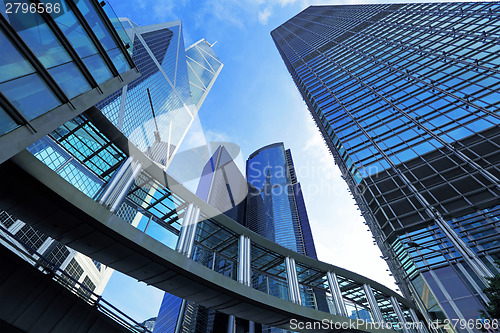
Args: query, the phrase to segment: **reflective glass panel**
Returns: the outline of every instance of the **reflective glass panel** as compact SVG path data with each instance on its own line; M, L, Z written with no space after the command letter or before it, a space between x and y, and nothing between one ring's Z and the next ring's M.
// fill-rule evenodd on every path
M108 55L111 59L116 68L119 73L122 73L130 69L130 67L124 56L121 51L117 48L107 51Z
M98 84L101 84L108 80L112 78L112 74L104 62L101 55L97 54L90 56L82 59L84 63L91 73Z
M83 15L84 15L85 19L92 29L92 30L102 44L106 51L116 48L117 46L116 44L110 35L104 24L100 19L91 3L87 0L81 0L76 4Z
M0 48L2 51L2 55L0 69L0 82L2 82L24 75L35 72L33 68L29 63L17 50L2 32L0 35Z
M10 101L24 116L29 121L43 114L61 104L60 103L52 92L41 79L38 74L35 73L0 84L0 90Z
M51 30L39 14L30 12L24 13L23 11L19 10L17 14L13 13L8 15L8 20L12 26L31 50L45 67L49 68L65 62L71 61L71 59ZM22 5L28 6L29 1L21 1Z
M70 99L85 92L91 89L90 85L84 78L76 66L73 62L69 62L52 68L48 70L51 75L64 92Z
M66 37L70 42L77 53L81 58L91 55L96 54L97 50L87 34L71 10L67 5L66 1L62 1L61 14L53 13L51 14L53 18ZM48 0L44 0L44 4L60 2L58 1Z
M0 135L2 135L14 129L19 126L5 111L0 105Z
M132 46L132 44L126 32L124 27L118 18L112 7L109 3L110 2L106 2L106 5L104 5L103 9L106 14L117 32L124 45L129 44L127 45ZM131 49L128 49L129 53L132 55Z

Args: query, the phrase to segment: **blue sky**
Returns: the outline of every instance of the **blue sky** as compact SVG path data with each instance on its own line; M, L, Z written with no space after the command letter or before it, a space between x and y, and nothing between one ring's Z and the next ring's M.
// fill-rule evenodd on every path
M109 0L119 17L128 17L142 26L181 19L186 47L203 38L212 43L217 42L213 49L225 65L199 113L199 123L191 130L196 131L201 124L207 141L227 141L236 143L241 147L243 160L260 147L276 142L284 142L286 148L290 148L302 187L318 255L320 260L354 271L395 289L394 280L388 275L386 263L380 258L381 254L373 242L339 172L323 141L270 36L272 30L314 2L295 0L212 0L208 1L192 0L143 0L127 1ZM115 272L102 296L136 319L141 321L157 314L163 292Z

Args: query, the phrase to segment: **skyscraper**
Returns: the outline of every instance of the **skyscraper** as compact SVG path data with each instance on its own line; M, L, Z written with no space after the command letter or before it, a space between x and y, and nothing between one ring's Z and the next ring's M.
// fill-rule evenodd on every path
M273 31L271 35L308 108L344 177L403 293L413 297L428 319L475 319L488 300L482 292L486 282L484 278L498 272L493 262L500 254L500 230L498 224L500 216L500 130L499 126L500 76L500 21L498 2L473 2L465 3L389 4L309 7ZM458 331L474 331L470 327Z
M245 209L247 190L247 183L234 161L236 152L239 153L239 149L234 149L234 144L209 144L216 148L213 154L203 168L196 192L198 196L224 214L241 224L245 224ZM154 333L194 332L192 333L227 331L229 319L228 315L179 298L165 292L158 315L157 325ZM192 255L198 261L207 254L197 247ZM201 261L211 261L210 268L215 269L215 262L212 263L213 258L206 258ZM198 236L196 241L200 240Z
M180 21L145 27L140 27L128 19L119 20L107 3L94 0L46 2L36 5L27 3L29 11L12 11L12 3L1 6L0 27L0 43L6 56L1 59L0 92L0 164L25 148L53 171L87 195L100 201L125 220L136 226L141 222L141 216L127 205L125 195L130 188L136 188L135 179L141 167L132 157L127 158L94 124L102 111L112 124L157 163L168 166L221 69L222 65L204 38L185 50ZM89 289L101 293L110 273L103 265L64 246L16 218L0 211L0 223L23 242L42 253ZM155 193L155 188L146 188L137 192L142 198ZM116 182L110 181L116 175Z
M246 226L251 230L281 245L301 254L317 259L316 252L300 184L297 179L290 149L285 150L283 142L281 142L268 145L259 149L250 155L246 164L246 170L248 186L248 194L246 202ZM303 304L314 307L314 305L324 310L329 308L325 301L325 297L316 297L313 292L300 289ZM280 284L258 278L255 282L275 296L283 298L288 291ZM262 332L283 332L283 330L263 325Z
M176 21L140 27L129 19L121 19L128 37L131 41L132 58L141 73L141 77L112 94L97 105L104 115L140 149L156 162L168 167L208 93L213 85L223 66L208 42L203 39L185 49L184 44L182 22Z
M221 212L241 224L245 225L245 209L247 194L247 187L246 178L242 174L235 162L233 157L228 149L224 144L218 146L213 155L203 169L196 194L206 202L216 208ZM239 153L239 149L232 153Z
M247 202L246 225L249 229L277 243L301 254L317 258L316 252L310 229L309 222L301 190L300 184L297 180L290 150L285 150L283 143L276 143L264 147L256 151L249 156L246 167L247 180L249 187Z

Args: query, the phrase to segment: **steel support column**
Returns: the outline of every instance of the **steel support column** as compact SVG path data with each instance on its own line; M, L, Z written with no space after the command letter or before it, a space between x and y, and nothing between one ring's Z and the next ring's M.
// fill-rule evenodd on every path
M373 316L374 321L379 323L383 323L384 321L383 317L377 302L373 294L373 292L369 284L364 284L363 286L367 300L369 304L371 312Z
M333 304L335 308L336 313L334 314L342 316L347 317L348 317L347 310L344 303L341 292L338 282L336 274L332 272L327 272L327 278L329 286L330 292L332 295L333 300Z
M126 196L132 184L139 173L142 169L142 164L138 162L132 162L131 167L131 175L125 178L123 182L123 186L119 188L119 193L118 191L117 196L112 205L110 208L110 212L115 212L120 206L122 202Z
M174 331L174 333L181 333L184 319L185 309L186 311L187 301L184 299L182 299L181 305L179 311L179 313L177 318L176 325Z
M127 194L134 180L142 169L142 164L133 160L130 156L122 165L105 189L98 202L110 208L111 211L114 212L118 209L123 200Z
M189 257L191 256L193 249L194 245L194 241L196 233L196 229L198 222L200 214L200 208L190 203L186 209L184 216L183 221L181 228L179 237L176 248L177 251L182 253Z
M228 321L227 332L228 333L234 333L236 330L236 320L234 316L233 315L229 315Z
M297 275L296 267L294 258L286 257L285 260L286 269L288 286L289 292L290 301L297 304L301 305L302 303Z
M403 313L400 306L398 302L394 297L395 296L391 296L390 299L391 303L395 313L396 313L398 320L398 321L400 324L401 329L403 333L410 333L407 327L407 323Z
M238 267L238 281L243 284L249 286L251 285L251 258L250 254L251 246L249 238L241 235L239 240Z
M251 286L251 243L250 238L240 235L239 243L238 264L238 281L243 284L247 286ZM232 333L235 331L230 331L230 328L235 326L230 323L236 319L230 315L228 327L228 332ZM249 323L249 332L253 333L255 325L251 320Z

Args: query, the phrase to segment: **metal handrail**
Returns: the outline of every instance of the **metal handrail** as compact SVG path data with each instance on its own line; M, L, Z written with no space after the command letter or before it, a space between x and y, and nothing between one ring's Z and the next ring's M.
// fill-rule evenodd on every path
M132 332L143 333L153 333L148 329L120 310L84 285L67 273L59 268L59 266L48 259L10 232L0 223L0 238L24 256L26 260L32 264L36 269L38 266L42 268L44 273L52 276L54 280L90 305L95 307L102 313L114 321ZM36 255L39 258L32 258ZM21 248L18 244L22 245Z

